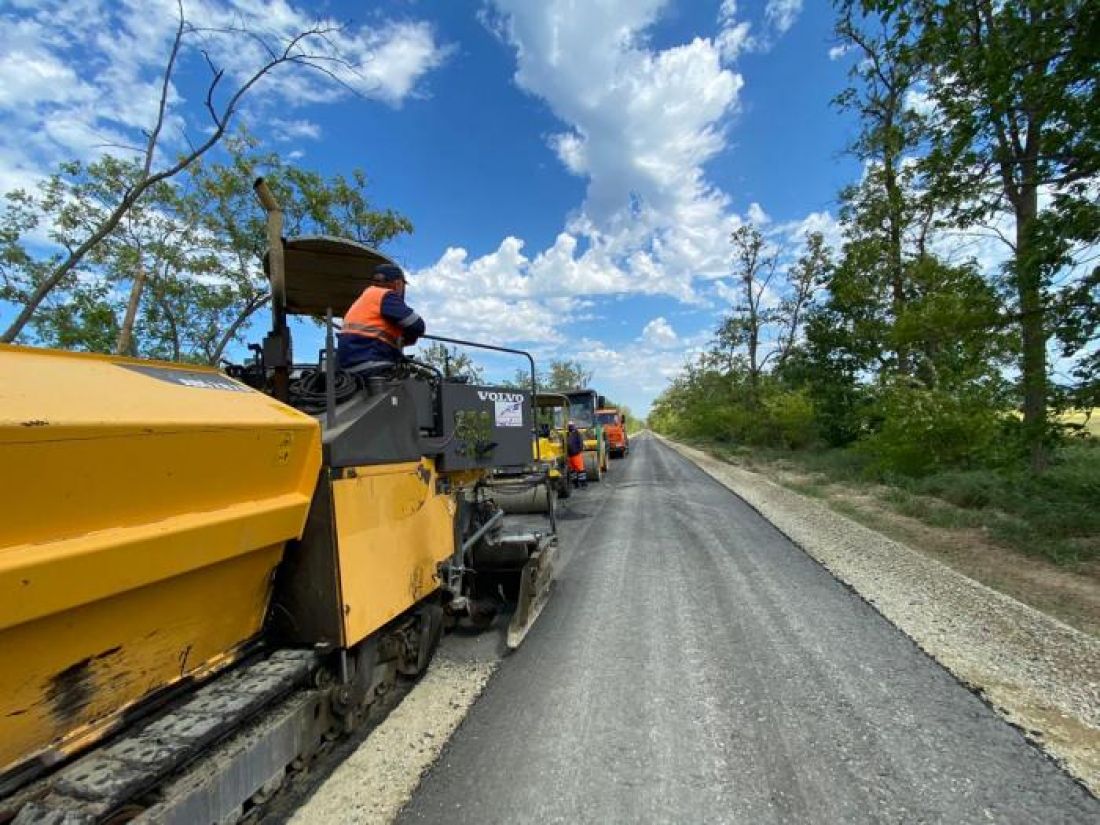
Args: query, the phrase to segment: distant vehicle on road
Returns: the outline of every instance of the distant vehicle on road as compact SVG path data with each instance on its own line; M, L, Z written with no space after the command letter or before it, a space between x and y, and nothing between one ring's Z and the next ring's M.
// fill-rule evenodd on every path
M612 408L602 408L597 411L597 419L603 429L604 436L607 443L608 450L610 457L625 457L629 451L629 440L624 417L618 409Z
M602 424L597 417L597 410L605 405L604 399L595 389L576 389L565 394L569 400L569 420L573 421L584 437L585 441L585 467L588 481L600 481L608 469L608 447Z

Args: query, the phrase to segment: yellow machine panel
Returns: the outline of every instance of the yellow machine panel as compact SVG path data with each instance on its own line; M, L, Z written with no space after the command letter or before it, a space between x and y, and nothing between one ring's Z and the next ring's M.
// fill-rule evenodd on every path
M153 693L225 665L262 629L274 572L287 541L301 535L320 464L320 432L315 420L206 368L0 345L0 496L4 514L0 528L0 775L31 760L50 763L108 731L129 707Z
M427 459L417 462L356 468L354 476L333 481L332 486L342 596L345 645L352 646L439 588L438 564L453 555L455 542L454 525L455 502L452 496L437 493L435 464Z
M532 458L547 464L551 465L549 473L552 478L557 478L562 475L557 465L564 460L565 454L562 438L558 437L551 438L544 436L540 436L532 449Z

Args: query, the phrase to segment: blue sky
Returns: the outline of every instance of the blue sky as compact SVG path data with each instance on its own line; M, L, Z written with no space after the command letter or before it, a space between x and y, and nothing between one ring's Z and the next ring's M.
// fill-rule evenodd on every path
M346 81L361 93L354 96L321 77L286 72L258 88L241 114L249 129L301 164L329 174L365 168L374 201L409 215L417 230L387 250L412 272L408 300L425 315L431 332L531 348L539 358L576 357L594 370L598 388L642 412L688 356L706 344L731 296L728 233L748 219L759 223L776 243L793 250L807 228L835 234L836 192L860 174L858 163L843 152L855 129L852 120L829 105L846 83L847 61L833 52L831 5L790 0L688 2L655 0L326 3L186 2L193 20L240 19L275 37L318 16L345 23L335 45L360 66ZM30 184L60 159L91 157L136 134L151 120L156 78L173 26L174 3L94 0L32 3L5 3L0 54L0 190ZM191 50L175 77L170 140L201 133L205 67ZM212 52L232 73L244 71L256 56L238 42ZM298 335L303 352L317 349L312 330ZM513 364L487 361L493 374L511 374Z

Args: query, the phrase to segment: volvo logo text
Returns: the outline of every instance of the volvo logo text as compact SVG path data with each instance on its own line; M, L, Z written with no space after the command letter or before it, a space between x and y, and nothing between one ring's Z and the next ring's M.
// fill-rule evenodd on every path
M480 390L477 393L480 400L485 400L511 402L522 402L524 397L519 393L495 392Z

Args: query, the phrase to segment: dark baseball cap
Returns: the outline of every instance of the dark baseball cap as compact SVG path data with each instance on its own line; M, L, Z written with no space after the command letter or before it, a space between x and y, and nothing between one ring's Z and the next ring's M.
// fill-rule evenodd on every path
M376 279L381 282L395 282L401 280L407 280L405 274L401 268L393 264L379 264L374 269L374 275Z

